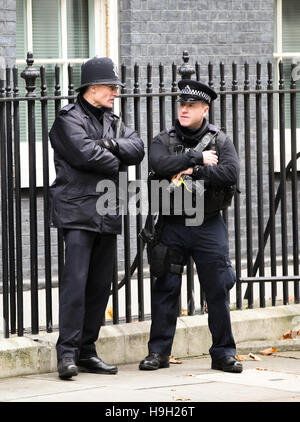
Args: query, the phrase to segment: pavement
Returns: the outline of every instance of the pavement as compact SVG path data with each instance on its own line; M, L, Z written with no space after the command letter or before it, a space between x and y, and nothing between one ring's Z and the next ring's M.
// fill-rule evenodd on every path
M237 345L237 354L242 361L244 369L241 374L233 374L211 369L211 361L208 351L211 344L211 337L208 327L207 314L179 317L172 350L175 361L170 367L152 371L140 371L137 364L147 353L147 342L149 337L150 321L136 322L102 327L96 346L98 354L105 362L118 365L119 370L117 375L102 375L81 373L69 380L62 380L58 377L55 347L58 332L0 339L0 414L3 410L10 411L15 415L18 410L24 411L30 404L39 416L38 410L42 409L44 415L48 405L51 412L55 409L59 411L66 405L69 412L76 413L78 406L95 407L98 416L125 417L130 420L140 419L146 417L178 416L185 417L203 416L203 411L211 409L222 417L228 406L259 406L259 412L262 406L291 406L300 411L300 311L300 304L293 305L231 311L232 328ZM294 333L290 338L283 339L283 333ZM261 352L269 348L269 356Z
M165 368L154 371L138 371L138 364L121 364L117 375L105 375L81 373L69 380L61 380L55 372L6 378L0 379L0 405L19 402L44 403L72 402L83 403L93 402L102 403L101 410L104 416L127 416L130 420L139 419L142 415L153 416L176 416L174 412L186 412L177 416L195 416L195 412L200 411L199 403L252 402L261 403L290 402L300 402L300 350L274 352L270 355L264 355L257 352L250 357L248 350L252 346L248 344L246 348L243 346L236 349L243 362L244 371L238 375L210 369L211 361L208 355L183 359L175 358L176 363L172 363L169 368ZM266 345L262 342L253 350ZM134 413L137 409L141 414Z

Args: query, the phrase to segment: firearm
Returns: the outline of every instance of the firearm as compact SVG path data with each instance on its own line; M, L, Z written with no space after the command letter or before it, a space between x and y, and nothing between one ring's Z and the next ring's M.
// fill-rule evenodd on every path
M171 181L169 187L166 189L171 193L172 191L173 193L176 188L181 186L181 184L184 184L187 190L192 191L195 187L197 191L197 186L193 183L193 179L190 175L184 174L183 174L179 180L175 182L175 179ZM210 133L207 133L193 149L194 151L198 152L202 152L210 143L213 139L213 135L209 132Z

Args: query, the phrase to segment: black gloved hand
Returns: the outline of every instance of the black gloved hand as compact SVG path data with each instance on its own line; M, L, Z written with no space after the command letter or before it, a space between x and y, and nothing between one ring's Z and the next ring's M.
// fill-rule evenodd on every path
M109 139L108 139L102 138L104 139L96 140L96 142L97 144L107 149L112 153L116 155L118 154L119 150L119 146L117 142L113 138Z

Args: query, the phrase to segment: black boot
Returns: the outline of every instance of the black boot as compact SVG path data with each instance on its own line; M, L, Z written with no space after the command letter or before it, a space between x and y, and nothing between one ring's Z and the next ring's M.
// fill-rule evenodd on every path
M78 369L73 358L68 357L61 359L58 363L58 369L59 377L62 379L68 379L74 376L78 375Z
M139 367L140 370L155 370L161 368L168 368L169 366L169 356L164 356L157 353L150 353L145 359L140 362Z
M118 370L117 366L111 365L109 365L102 361L99 357L95 356L87 358L80 358L78 362L79 370L80 372L84 372L100 374L117 374Z
M233 356L225 356L225 357L217 361L213 360L212 361L211 369L221 370L225 372L240 373L242 372L243 368L242 364Z

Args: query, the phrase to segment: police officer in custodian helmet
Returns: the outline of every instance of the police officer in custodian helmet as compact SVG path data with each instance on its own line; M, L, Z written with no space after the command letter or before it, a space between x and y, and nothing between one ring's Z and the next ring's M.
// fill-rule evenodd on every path
M62 279L60 283L59 304L59 337L56 345L59 377L65 379L77 375L78 371L109 374L117 374L117 367L103 362L97 355L95 345L108 301L113 271L116 235L121 233L121 217L117 200L115 206L106 213L98 209L98 202L103 194L97 187L99 182L108 180L117 188L119 172L127 166L139 164L144 156L143 142L135 131L126 127L112 111L114 100L118 95L118 86L122 85L119 79L116 67L110 58L102 57L94 57L82 65L81 74L81 84L78 89L79 93L76 102L63 107L56 118L50 132L51 144L54 150L54 159L56 171L56 179L50 188L51 216L52 225L63 230L65 246L65 264Z
M178 83L180 91L178 117L174 127L160 133L152 142L149 155L151 167L158 180L179 181L181 177L188 177L195 181L201 179L205 184L203 222L195 225L187 224L187 217L184 212L180 215L173 214L163 215L158 235L159 242L169 248L164 272L158 276L155 282L152 295L152 322L148 347L149 355L140 362L139 369L148 370L169 367L169 358L176 327L178 304L182 278L182 265L190 255L195 262L200 282L204 291L208 308L208 323L212 338L212 345L210 351L213 369L232 372L242 372L242 364L235 359L236 349L231 327L228 293L235 283L235 275L229 257L228 233L220 212L228 206L232 197L232 193L239 174L239 160L231 140L216 127L208 123L207 116L211 102L218 96L209 86L198 81L185 79Z

